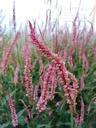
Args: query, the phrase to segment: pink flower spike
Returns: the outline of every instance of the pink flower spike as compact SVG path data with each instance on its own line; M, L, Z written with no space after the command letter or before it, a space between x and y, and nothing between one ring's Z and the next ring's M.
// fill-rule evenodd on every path
M20 35L20 34L21 33L17 32L11 46L10 46L8 50L5 54L5 56L3 53L2 57L2 61L1 65L2 69L2 72L4 76L6 75L6 71L8 66L8 61L13 49L16 42Z
M52 114L52 110L50 110L48 114L50 117Z
M75 119L75 124L77 128L79 121L79 115L77 115Z
M49 65L48 69L44 76L44 81L42 90L40 98L37 104L36 111L37 109L38 113L40 113L45 110L46 110L46 106L49 99L49 93L50 83L52 72L54 65L52 64L53 65Z
M40 41L39 41L34 29L32 26L31 22L29 20L30 33L31 43L37 47L39 51L45 55L45 56L49 58L49 59L53 57L52 53L51 52L47 47L48 46L46 46Z
M18 75L19 67L17 66L14 73L14 84L16 85L18 81Z
M80 89L78 90L82 91L85 85L84 82L84 77L82 76L80 80Z
M84 102L82 98L81 99L81 114L79 124L81 126L84 120Z
M73 47L76 48L77 42L77 28L76 23L78 16L78 12L73 22L73 36L72 34Z
M13 127L16 127L18 125L18 121L15 108L13 103L14 101L10 96L9 94L8 96L8 104L10 108L12 117L12 121Z
M59 79L64 88L66 98L67 102L69 105L70 110L74 112L75 115L76 113L76 99L78 92L77 88L78 88L77 84L78 84L77 80L73 74L68 71L65 66L65 60L63 61L61 57L56 54L52 53L43 42L39 41L34 29L32 26L31 22L29 21L30 32L30 36L31 40L30 42L36 47L37 47L39 51L47 57L47 59L52 59L56 65L56 69L58 76L59 74ZM44 104L46 105L48 103L45 102L45 98L44 96L44 100L39 99L41 100L39 101L43 103L38 104L37 105L37 110L41 110L38 112L41 112L46 109L46 108L47 107L43 105L43 109L42 106L41 108L42 104ZM69 74L73 81L73 88L70 84L70 81ZM44 83L46 86L45 82ZM44 91L45 92L46 88ZM43 94L45 95L45 93Z
M38 90L39 86L37 84L34 91L34 97L33 98L35 102L37 102L38 96Z
M26 97L27 95L30 100L31 102L33 95L33 88L31 74L31 52L27 43L26 42L24 49L24 73L25 81L26 93L27 91L26 95Z

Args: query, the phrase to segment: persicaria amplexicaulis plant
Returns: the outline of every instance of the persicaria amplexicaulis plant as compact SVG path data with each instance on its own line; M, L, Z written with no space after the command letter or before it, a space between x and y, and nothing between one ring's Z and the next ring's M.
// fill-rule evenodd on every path
M93 33L93 27L91 23L91 27L88 32L85 25L83 30L79 30L80 24L80 20L78 24L77 22L79 19L77 15L75 19L74 17L72 33L71 34L67 26L63 29L58 26L52 26L51 21L51 10L49 16L49 19L47 14L45 26L43 30L39 27L39 32L38 37L36 31L36 20L33 21L33 27L29 20L29 26L30 32L29 37L27 30L19 36L21 33L17 32L12 44L6 43L3 41L0 47L0 55L2 58L0 64L1 66L0 71L0 126L1 128L5 126L10 128L15 127L20 128L24 127L25 128L46 127L53 128L57 127L64 128L70 127L71 128L85 128L89 127L92 128L96 125L94 120L96 116L95 107L96 109L96 61L96 44L90 45L90 39ZM94 42L95 38L91 41ZM20 37L20 40L16 41ZM16 49L14 47L16 43ZM22 37L24 33L23 40ZM89 120L92 119L92 122ZM15 25L14 28L15 31ZM10 94L7 93L10 92ZM5 95L8 94L8 96Z
M39 40L38 39L38 38L33 27L32 26L31 22L29 20L30 34L31 41L30 41L33 45L37 47L39 51L43 54L49 59L55 60L54 61L54 62L56 65L56 70L59 76L60 81L62 84L65 92L66 100L69 105L70 110L72 110L75 115L76 113L76 99L78 92L78 84L77 80L74 75L67 70L65 66L65 61L62 60L61 57L56 54L52 53L47 47L48 46L43 45L45 44ZM41 111L46 109L45 105L44 108L40 106L40 107L39 109L39 105L36 106L38 106L37 108L39 111L40 113ZM71 86L70 83L70 78L73 82L73 83Z

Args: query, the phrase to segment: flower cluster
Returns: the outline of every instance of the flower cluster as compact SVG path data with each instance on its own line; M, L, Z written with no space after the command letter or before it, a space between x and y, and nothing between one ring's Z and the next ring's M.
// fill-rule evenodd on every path
M19 67L17 66L14 73L14 84L16 85L18 81L18 75Z
M11 53L18 38L19 38L20 34L21 33L17 32L12 44L9 48L8 50L5 54L5 57L3 54L1 66L2 66L2 72L4 76L6 75L6 71L8 66L8 61Z
M56 54L52 53L41 41L39 41L37 36L36 35L35 31L30 22L29 20L30 33L31 43L36 46L41 53L45 55L48 59L52 59L54 62L55 63L57 72L59 76L59 79L62 84L64 88L66 98L67 102L69 105L70 110L72 110L75 114L76 112L76 98L78 93L77 88L78 90L78 84L77 80L74 75L67 70L65 66L65 62L62 61L61 57ZM40 112L46 109L47 100L48 94L45 92L48 91L48 81L49 83L48 79L49 79L48 77L49 73L48 73L45 78L43 88L42 94L40 98L39 103L37 105L37 110L39 110L39 112ZM73 82L72 86L71 84L70 86L70 77ZM51 70L51 73L49 69L50 75L52 72ZM45 100L46 98L46 102Z
M76 48L77 42L77 28L76 23L78 15L78 12L73 22L73 35L72 39L73 43L73 47Z
M45 110L46 110L46 108L47 102L49 98L49 94L50 82L53 68L53 65L49 65L49 67L47 71L44 76L44 81L42 90L40 98L37 104L37 107L36 108L39 113Z
M13 104L14 100L9 96L11 95L8 95L8 104L10 108L12 117L12 121L13 127L16 127L18 125L18 121L15 108Z
M59 75L60 82L61 82L64 88L66 99L66 100L69 105L70 111L71 109L74 113L75 115L76 113L76 98L78 93L77 88L78 90L78 83L75 77L72 73L68 72L66 68L65 67L64 63L63 63L61 60L59 64L57 64L56 68ZM70 80L71 78L72 82L72 85L70 85ZM70 77L70 79L68 78Z
M81 113L80 118L78 114L77 113L77 117L75 119L75 124L77 128L77 126L80 127L81 126L84 120L84 102L82 98L81 96ZM90 109L90 108L89 107L89 109Z
M37 102L38 96L38 90L39 86L37 84L34 90L34 98L33 98L35 102Z
M25 85L27 93L26 95L27 95L30 100L32 100L32 98L33 94L32 96L33 87L32 82L30 68L31 70L31 53L27 43L26 42L24 49L24 73L25 81Z
M33 27L32 26L31 22L29 21L30 32L31 42L31 43L37 47L39 51L45 55L46 57L51 58L52 58L52 54L48 48L40 41L39 41L37 36L35 32Z

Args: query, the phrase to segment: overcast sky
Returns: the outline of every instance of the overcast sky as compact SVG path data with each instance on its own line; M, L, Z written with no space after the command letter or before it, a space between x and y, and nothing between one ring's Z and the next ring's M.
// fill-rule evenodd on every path
M46 10L50 9L49 8L49 5L45 4L44 5L44 0L19 0L15 0L16 12L16 17L17 25L20 26L21 24L26 22L28 18L30 21L32 18L36 18L37 20L37 22L42 21L44 21L46 17ZM79 3L79 0L58 0L58 3L57 8L55 8L56 0L51 0L54 2L52 6L52 17L53 19L57 17L60 10L62 7L62 14L60 18L60 24L63 24L66 20L70 25L70 21L72 21L74 16L75 16ZM81 4L80 8L81 6L80 13L81 19L85 18L84 17L84 16L90 21L92 21L92 15L91 13L94 7L96 0L81 0ZM6 24L9 24L9 22L12 18L13 1L14 0L0 0L0 9L3 9L3 14L6 16L5 19ZM46 1L48 0L45 0Z

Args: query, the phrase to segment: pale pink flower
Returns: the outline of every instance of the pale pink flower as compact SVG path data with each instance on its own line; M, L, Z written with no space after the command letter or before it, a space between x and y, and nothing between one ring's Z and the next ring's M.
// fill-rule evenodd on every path
M69 105L70 110L73 110L75 114L76 112L76 98L78 93L77 88L78 90L78 82L74 75L72 73L68 72L64 65L64 63L60 61L60 63L56 65L57 73L58 71L60 81L63 85L64 89L67 102ZM70 75L71 80L72 78L73 83L74 84L70 85L70 79L68 78Z
M5 56L3 53L2 59L2 63L1 64L2 68L2 72L4 76L6 75L6 71L7 69L10 56L15 44L20 35L20 34L21 33L17 32L13 41L7 52L6 51Z
M25 115L24 119L27 124L29 122L27 117Z
M84 79L83 75L80 79L80 89L78 90L82 91L85 85L84 83Z
M44 81L42 90L40 98L37 104L36 111L37 109L38 113L40 113L45 110L46 110L46 106L49 99L49 95L50 81L51 75L52 73L53 65L49 65L49 67L47 71L44 76Z
M78 15L78 12L73 22L73 34L72 35L73 47L76 48L77 42L77 28L76 23Z
M33 117L30 110L27 108L27 111L29 119L33 118Z
M75 123L76 127L78 126L79 122L79 115L77 115L75 119Z
M72 55L74 52L73 46L71 46L68 52L68 63L71 69L73 68L73 62Z
M33 98L35 102L37 102L38 96L38 90L39 86L37 84L34 90L34 97Z
M50 110L48 114L50 117L52 114L52 110Z
M78 125L78 128L81 126L82 126L82 124L84 120L84 102L82 98L81 96L81 113L80 118L78 114L76 114L75 123L76 128Z
M19 67L17 66L14 73L14 84L16 85L18 81L18 77Z
M81 99L81 113L79 123L80 127L81 126L84 120L84 102L82 98Z
M35 32L33 27L32 26L31 22L29 21L30 32L31 42L31 43L37 47L40 52L44 54L44 55L50 59L51 57L52 59L52 54L48 48L46 48L48 47L43 44L45 43L43 43L40 41L39 41L37 36Z
M12 117L12 121L13 127L16 127L18 125L18 121L15 108L13 103L14 101L10 96L9 94L8 96L8 104L10 108Z
M56 107L61 105L63 101L63 100L60 101L55 104Z
M69 56L68 59L68 63L71 69L73 68L73 61L72 56Z
M89 62L84 52L83 52L81 56L82 62L82 66L84 69L85 70L84 73L88 73L87 72L89 68Z
M33 95L33 87L32 83L31 72L30 73L31 67L31 53L28 45L26 42L24 49L24 73L25 81L26 93L27 91L26 97L27 95L29 99L32 100L32 95L33 97L32 93Z

